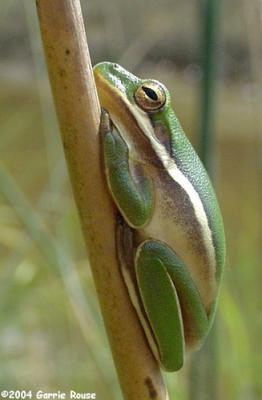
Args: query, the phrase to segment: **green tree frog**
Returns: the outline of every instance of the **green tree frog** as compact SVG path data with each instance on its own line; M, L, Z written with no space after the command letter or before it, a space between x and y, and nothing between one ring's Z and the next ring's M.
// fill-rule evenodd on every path
M225 251L223 223L215 195L206 171L184 133L172 107L170 94L162 83L151 79L140 79L117 64L103 61L94 67L94 74L102 110L100 130L103 161L108 188L120 215L116 223L116 238L118 259L124 281L152 351L162 368L168 371L176 371L182 367L186 350L197 349L205 338L213 321L224 263Z

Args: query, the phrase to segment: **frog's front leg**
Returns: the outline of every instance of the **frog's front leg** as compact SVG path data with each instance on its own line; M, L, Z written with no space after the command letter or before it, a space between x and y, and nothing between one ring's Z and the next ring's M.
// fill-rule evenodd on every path
M109 114L102 109L100 129L100 134L102 138L104 160L107 180L110 191L119 210L129 225L136 228L141 227L147 222L151 215L153 204L151 183L138 163L135 165L136 177L131 172L129 161L129 150L126 143L117 129L110 120Z
M137 248L135 259L135 265L138 287L144 308L158 351L157 357L165 370L174 371L179 369L183 366L185 342L189 341L199 343L206 335L208 331L209 323L207 315L201 301L200 295L186 267L176 254L165 243L154 240L146 240ZM149 340L152 341L149 330L145 330Z

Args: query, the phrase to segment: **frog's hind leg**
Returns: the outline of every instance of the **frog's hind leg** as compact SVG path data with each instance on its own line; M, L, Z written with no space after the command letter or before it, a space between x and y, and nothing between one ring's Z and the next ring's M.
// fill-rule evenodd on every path
M147 318L149 322L158 351L158 358L164 369L171 371L179 370L182 367L184 358L186 329L191 325L191 330L198 340L202 339L205 335L208 325L208 320L198 291L186 267L176 254L165 243L154 240L148 240L140 244L136 252L135 263L136 274L139 291Z

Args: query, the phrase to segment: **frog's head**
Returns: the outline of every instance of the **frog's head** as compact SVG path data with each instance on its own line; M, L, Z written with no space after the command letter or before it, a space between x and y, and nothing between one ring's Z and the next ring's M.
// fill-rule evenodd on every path
M129 147L137 150L140 154L142 159L147 158L148 163L154 163L156 158L151 151L153 147L159 147L159 141L168 149L170 149L170 113L173 113L169 92L163 84L153 79L141 79L132 74L119 65L114 63L106 62L98 63L94 68L94 74L100 102L101 106L109 112L111 120L121 133Z
M94 67L94 74L97 86L99 87L99 96L102 107L105 102L105 98L118 96L120 98L130 107L135 106L143 112L151 114L163 112L167 109L170 103L170 94L164 85L157 81L152 79L141 79L132 74L116 63L106 62L101 62ZM110 115L112 111L109 109Z

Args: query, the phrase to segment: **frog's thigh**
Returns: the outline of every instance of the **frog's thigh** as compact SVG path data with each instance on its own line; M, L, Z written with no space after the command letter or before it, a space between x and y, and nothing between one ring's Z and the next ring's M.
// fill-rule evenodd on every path
M184 325L181 310L182 309L187 318L191 318L194 333L198 338L202 338L207 330L208 323L206 314L201 302L199 294L185 266L173 251L166 245L159 241L147 240L138 247L135 264L138 284L144 307L158 347L161 362L164 368L171 371L178 370L183 365L184 349Z
M156 243L153 241L147 241L139 247L136 258L136 271L139 289L143 304L153 332L159 352L160 360L164 368L171 371L177 370L183 366L184 343L183 326L179 303L175 287L169 276L166 268L161 259L158 255L155 248Z

